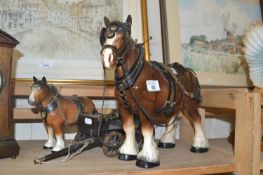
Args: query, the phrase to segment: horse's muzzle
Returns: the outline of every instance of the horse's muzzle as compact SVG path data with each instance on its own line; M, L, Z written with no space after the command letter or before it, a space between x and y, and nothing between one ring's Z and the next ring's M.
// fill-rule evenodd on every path
M115 67L115 63L114 60L115 60L112 54L102 54L104 53L101 54L103 67L105 69L113 69Z
M37 105L34 101L28 100L28 104L32 106L36 106Z

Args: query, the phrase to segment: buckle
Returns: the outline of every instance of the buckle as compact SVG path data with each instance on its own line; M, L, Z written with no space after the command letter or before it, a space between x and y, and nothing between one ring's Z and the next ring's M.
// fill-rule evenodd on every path
M124 65L124 58L122 57L117 57L116 62L117 60L117 64L118 66L121 65L121 66Z
M120 83L118 86L118 88L120 92L120 93L125 93L123 91L125 90L125 87L123 83ZM122 91L122 92L121 92L121 91Z

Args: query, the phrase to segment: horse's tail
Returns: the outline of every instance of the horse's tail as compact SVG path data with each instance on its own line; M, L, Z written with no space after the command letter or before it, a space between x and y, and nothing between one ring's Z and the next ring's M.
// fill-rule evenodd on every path
M202 102L202 98L200 90L200 84L196 74L191 68L184 67L183 65L177 62L176 62L169 64L169 67L172 67L175 71L176 72L178 77L179 77L179 82L180 80L184 87L188 85L185 84L187 83L185 79L187 74L191 76L193 78L191 78L193 82L191 82L193 87L192 92L188 92L192 94L193 94L193 98L197 100L200 104Z
M86 111L85 110L85 106L88 105L91 110L90 109L88 113L93 114L98 114L98 112L95 105L91 99L87 97L85 97L75 96L76 100L77 98L78 107L79 105L82 112L88 112Z
M263 23L261 22L255 22L257 23L251 25L245 35L244 40L243 38L244 47L242 48L245 54L245 58L248 64L249 68L250 77L254 85L258 87L263 88L263 39Z

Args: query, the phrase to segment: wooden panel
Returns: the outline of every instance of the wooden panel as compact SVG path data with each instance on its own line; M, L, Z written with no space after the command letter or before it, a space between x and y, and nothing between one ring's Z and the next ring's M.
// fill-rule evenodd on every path
M260 174L260 144L261 136L260 138L261 122L260 123L261 117L260 112L261 114L260 104L261 98L259 94L251 93L238 93L236 96L235 107L236 105L236 113L235 136L235 160L237 165L237 169L240 175L256 174Z
M234 89L204 89L201 91L203 99L202 106L205 107L213 107L220 108L235 109L235 94L243 92L247 92L248 90L244 88L238 88Z
M12 49L10 48L4 48L0 47L0 69L2 73L4 81L4 85L0 95L0 137L9 136L11 135L10 128L9 129L11 118L11 112L10 114L11 105L10 78L10 69L11 71L10 65L11 67Z
M61 94L67 96L75 95L82 96L97 97L101 97L103 96L113 98L115 94L115 87L113 86L105 86L105 91L103 85L81 85L75 84L77 85L71 84L56 84L55 86L59 89ZM14 88L14 96L28 96L30 92L30 88L32 84L33 83L29 83L17 82L13 84Z
M10 132L8 114L9 114L8 111L8 106L6 105L0 104L0 116L1 114L0 119L0 137L3 137L10 136L11 132Z

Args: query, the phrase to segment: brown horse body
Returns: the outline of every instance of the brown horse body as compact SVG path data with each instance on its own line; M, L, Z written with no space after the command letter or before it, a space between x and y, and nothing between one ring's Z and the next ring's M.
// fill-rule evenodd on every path
M52 151L59 151L65 147L63 137L63 126L69 124L74 124L78 121L78 117L81 111L90 114L96 112L95 106L89 98L85 97L63 97L54 86L48 85L44 76L41 81L34 77L33 80L34 80L29 97L29 104L33 106L39 106L41 109L41 115L44 119L44 123L46 127L48 134L48 139L43 148L53 148Z
M130 37L131 19L129 15L126 22L115 21L111 22L105 17L104 19L106 28L102 30L101 41L103 47L101 52L102 56L103 66L108 69L115 68L115 79L116 89L115 93L122 122L123 122L123 128L126 134L126 139L120 150L119 160L130 160L137 159L136 165L140 167L147 168L158 166L160 162L159 158L159 154L154 141L154 125L162 125L166 126L166 131L159 142L158 146L164 148L170 148L175 146L175 119L180 110L186 118L190 121L194 129L195 133L193 144L191 148L191 152L204 152L208 151L208 143L201 125L201 118L198 109L201 100L200 91L200 87L196 76L193 71L176 63L166 66L145 61L143 56L144 54L143 49ZM144 144L142 149L139 153L135 140L134 115L138 115L142 125L142 132L144 139ZM150 80L155 82L152 88L146 82ZM166 77L168 73L170 78Z

